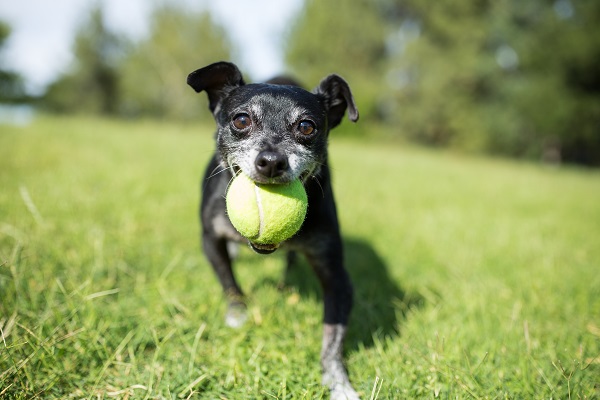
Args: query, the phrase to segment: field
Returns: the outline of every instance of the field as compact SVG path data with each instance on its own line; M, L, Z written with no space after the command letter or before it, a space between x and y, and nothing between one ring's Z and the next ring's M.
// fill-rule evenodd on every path
M0 126L0 399L98 398L327 399L327 391L320 387L321 293L309 267L303 265L284 278L282 253L264 258L243 247L238 258L237 275L250 300L250 322L236 331L223 325L225 306L217 281L199 248L197 214L201 173L213 147L211 126L150 122L129 122L95 119L41 117L27 127ZM429 398L590 399L600 397L600 172L566 167L560 168L421 150L400 144L348 137L343 127L333 132L330 148L337 200L346 248L347 266L354 281L356 297L346 349L350 378L365 399Z

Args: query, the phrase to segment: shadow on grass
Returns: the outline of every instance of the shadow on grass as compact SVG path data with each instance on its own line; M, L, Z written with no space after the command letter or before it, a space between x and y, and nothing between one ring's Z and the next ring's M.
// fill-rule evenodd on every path
M408 293L404 290L392 279L384 262L370 244L364 241L352 238L344 238L344 250L346 267L352 279L354 290L354 302L346 344L346 349L355 349L362 345L369 348L373 345L375 337L397 336L400 332L402 321L410 309L424 305L424 300L422 296L416 293ZM286 271L285 284L297 287L301 296L310 296L322 300L320 284L306 262L296 262Z

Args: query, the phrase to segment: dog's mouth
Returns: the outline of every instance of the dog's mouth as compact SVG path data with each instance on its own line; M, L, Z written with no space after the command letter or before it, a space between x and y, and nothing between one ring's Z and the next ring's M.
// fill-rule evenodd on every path
M259 184L276 185L283 185L288 184L298 178L302 183L306 183L309 178L314 175L316 168L308 168L306 169L296 176L294 175L289 175L278 177L272 178L264 177L258 174L252 173L247 173L237 164L229 164L229 169L233 172L234 177L242 173L246 174L252 180Z
M256 253L265 255L270 254L277 250L279 246L279 244L259 244L253 243L249 241L250 246Z

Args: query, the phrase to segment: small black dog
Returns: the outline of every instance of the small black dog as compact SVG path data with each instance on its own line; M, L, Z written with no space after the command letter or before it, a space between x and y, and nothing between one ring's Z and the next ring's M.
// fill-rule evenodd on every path
M327 144L329 131L340 123L347 108L350 121L358 121L358 112L348 85L341 77L334 75L327 76L312 93L297 86L273 83L259 84L245 84L238 68L233 63L219 62L192 72L186 81L196 92L207 91L211 111L217 124L217 150L206 170L200 211L203 248L217 275L229 302L226 320L229 326L240 326L246 319L246 309L242 292L233 276L229 241L245 241L234 228L226 215L225 196L228 186L234 175L241 171L258 183L283 184L299 178L304 183L309 203L307 215L300 231L283 244L287 249L304 254L321 282L324 298L324 333L321 360L323 371L323 384L331 388L331 399L359 399L350 383L342 361L342 345L352 304L352 285L344 267L342 246L328 166ZM267 254L276 250L279 244L261 245L249 244L258 253Z

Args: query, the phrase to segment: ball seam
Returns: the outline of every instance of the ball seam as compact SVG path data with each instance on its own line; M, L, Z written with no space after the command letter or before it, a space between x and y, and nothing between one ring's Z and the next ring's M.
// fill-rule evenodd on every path
M264 229L264 213L260 194L260 190L259 186L255 183L254 184L254 188L257 206L258 210L259 224L258 235L257 233L256 239L260 238L262 236Z

